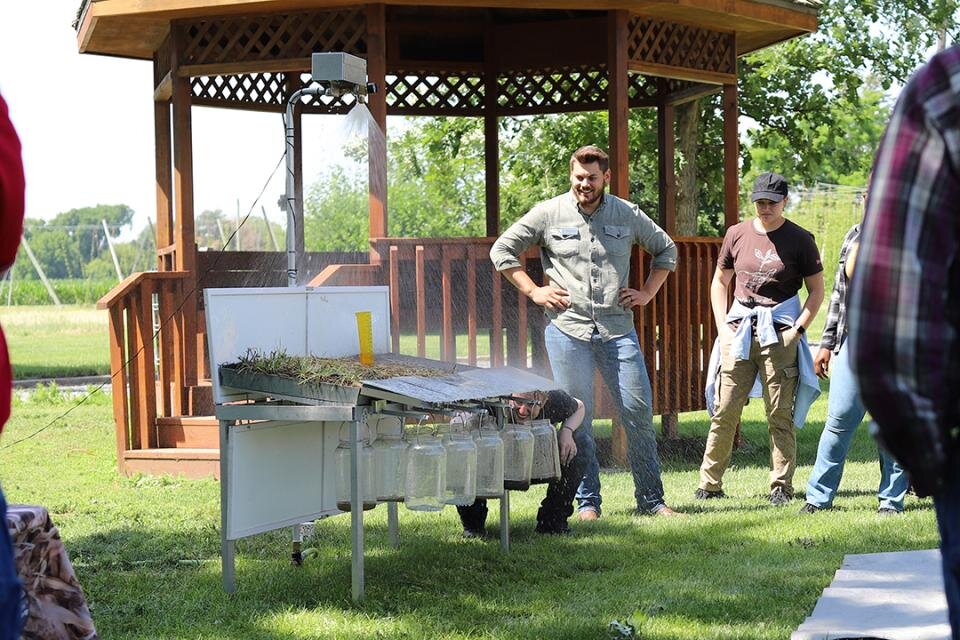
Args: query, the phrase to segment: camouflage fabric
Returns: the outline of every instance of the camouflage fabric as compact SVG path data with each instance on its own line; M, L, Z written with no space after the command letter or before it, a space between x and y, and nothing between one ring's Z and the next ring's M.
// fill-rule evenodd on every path
M94 640L98 637L80 585L76 578L58 530L53 524L46 509L40 506L8 505L6 524L12 540L17 571L23 583L26 605L29 609L22 635L24 640Z

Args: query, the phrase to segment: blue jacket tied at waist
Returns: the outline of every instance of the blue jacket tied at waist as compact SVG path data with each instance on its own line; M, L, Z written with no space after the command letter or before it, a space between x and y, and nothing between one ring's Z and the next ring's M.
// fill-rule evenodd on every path
M772 307L757 306L750 309L735 300L725 319L728 323L741 321L734 335L731 347L737 360L748 360L754 333L754 318L756 326L756 336L759 344L762 348L779 342L776 324L793 326L801 312L800 297L796 295ZM793 420L796 428L802 428L810 407L821 393L806 335L802 334L797 342L799 377L794 405ZM717 379L721 364L719 337L712 348L705 391L706 406L710 417L714 414L717 398ZM758 377L750 393L750 397L762 397L762 390L758 372Z

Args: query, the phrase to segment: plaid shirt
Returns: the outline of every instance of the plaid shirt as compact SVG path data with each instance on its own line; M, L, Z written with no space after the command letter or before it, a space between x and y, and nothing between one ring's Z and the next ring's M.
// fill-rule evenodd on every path
M851 285L850 334L852 361L863 400L876 422L879 439L911 474L918 492L937 493L953 451L960 382L960 239L960 45L938 54L917 72L905 88L892 115L876 161L856 269Z
M846 273L846 259L851 248L857 241L860 234L860 225L856 223L847 233L840 248L839 263L835 278L834 285L828 307L825 326L823 330L819 346L837 353L844 341L847 330L847 301L848 279Z

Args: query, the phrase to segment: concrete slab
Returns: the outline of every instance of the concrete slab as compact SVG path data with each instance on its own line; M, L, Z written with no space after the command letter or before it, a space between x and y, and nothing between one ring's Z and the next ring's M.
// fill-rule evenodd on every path
M887 640L951 640L939 550L850 555L846 556L833 581L818 601L811 615L791 636L791 640L843 640L864 639Z

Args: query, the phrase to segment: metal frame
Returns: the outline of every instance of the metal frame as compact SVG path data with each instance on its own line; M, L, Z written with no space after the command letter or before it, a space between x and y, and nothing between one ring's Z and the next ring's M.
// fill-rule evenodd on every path
M243 405L221 405L216 408L220 437L221 529L222 586L227 593L236 593L236 541L250 535L292 526L293 557L296 562L302 535L300 522L283 522L271 527L247 531L234 537L228 537L233 506L231 502L231 431L241 428L245 431L265 429L292 422L349 423L349 436L351 444L351 591L354 602L362 601L365 593L364 542L364 518L360 488L361 460L359 456L360 426L373 411L367 406L343 405L313 406L259 403ZM510 542L509 527L510 492L505 490L500 500L500 544L503 551L509 551ZM393 548L400 548L398 506L397 502L387 502L387 508L389 545ZM387 405L376 409L385 413L405 413L400 405ZM344 513L337 511L318 514L318 517L333 517ZM238 426L239 421L262 421Z

